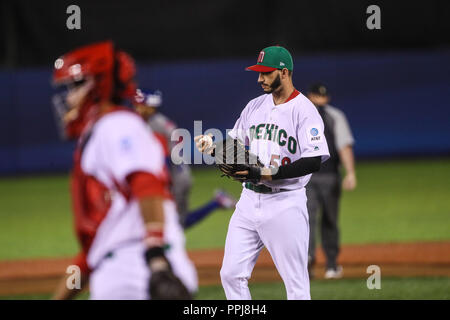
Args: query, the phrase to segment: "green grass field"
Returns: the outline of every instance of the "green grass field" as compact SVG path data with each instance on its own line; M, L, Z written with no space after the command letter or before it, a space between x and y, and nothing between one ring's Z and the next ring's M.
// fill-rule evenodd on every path
M450 240L450 159L362 162L357 164L358 186L356 191L344 193L342 198L340 223L342 243L373 243ZM69 256L77 253L77 245L73 231L67 175L42 175L0 179L0 259L10 259ZM415 298L419 299L438 298L449 298L450 279L445 278L419 278L415 279L387 279L382 290L369 290L357 280L344 280L333 282L314 281L311 288L313 298L322 299L378 299ZM229 219L232 214L231 210L220 210L186 232L188 249L213 248L223 248ZM215 188L224 188L238 198L241 188L238 183L219 177L217 170L194 170L194 185L191 196L191 207L195 208L207 202L212 196ZM283 284L252 284L255 299L285 299ZM221 287L202 287L198 298L207 299L224 299Z
M381 289L376 289L368 290L366 283L366 279L345 279L333 281L321 280L315 280L311 282L311 298L317 300L331 300L336 299L347 300L397 299L395 300L408 299L450 299L450 278L386 278L381 280ZM285 287L283 283L272 283L256 284L249 285L253 299L271 300L286 299ZM226 299L223 290L220 286L210 286L201 288L197 299Z
M315 300L370 300L379 299L388 300L392 299L399 300L446 300L450 299L450 278L436 277L429 277L425 278L383 278L381 281L381 289L368 290L365 279L346 279L329 281L323 280L315 280L311 282L311 298ZM286 299L286 293L283 283L273 282L275 283L257 283L249 285L252 294L252 298L256 300L282 300ZM199 300L225 300L225 295L221 286L202 286L195 298ZM37 294L35 295L25 295L2 297L0 299L21 299L25 300L34 299L50 299L50 294ZM90 296L84 292L77 299L86 299Z
M442 160L416 161L366 162L358 164L357 168L359 183L357 190L343 194L340 221L342 243L371 243L450 240L450 158ZM0 259L13 259L35 257L50 257L71 255L76 253L77 247L73 232L68 189L68 177L63 175L0 178ZM188 249L201 248L221 248L224 244L229 219L232 214L231 210L219 210L186 232ZM216 170L195 170L191 202L192 208L202 205L212 197L214 189L221 187L238 197L241 189L240 184L225 178L220 178Z

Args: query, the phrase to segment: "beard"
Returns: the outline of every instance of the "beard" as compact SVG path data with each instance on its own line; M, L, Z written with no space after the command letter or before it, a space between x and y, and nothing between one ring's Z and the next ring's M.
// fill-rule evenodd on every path
M271 84L270 84L268 89L264 90L265 92L266 93L270 94L271 93L278 89L281 85L281 81L279 73L277 76Z

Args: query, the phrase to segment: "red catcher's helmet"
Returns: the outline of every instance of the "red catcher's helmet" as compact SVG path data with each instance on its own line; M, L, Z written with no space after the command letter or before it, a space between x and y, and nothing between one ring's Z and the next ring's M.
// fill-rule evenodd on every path
M77 138L81 133L84 127L97 116L98 108L98 104L103 101L108 101L119 104L122 99L132 97L136 88L134 81L134 77L136 72L134 61L129 55L122 51L116 51L112 42L107 41L89 45L79 48L67 53L56 60L54 66L53 81L56 86L66 85L69 91L91 79L93 83L88 91L81 105L77 107L78 111L75 117L71 117L69 121L64 117L72 106L68 106L66 102L65 97L59 96L54 97L54 102L58 116L63 119L63 127L66 138Z

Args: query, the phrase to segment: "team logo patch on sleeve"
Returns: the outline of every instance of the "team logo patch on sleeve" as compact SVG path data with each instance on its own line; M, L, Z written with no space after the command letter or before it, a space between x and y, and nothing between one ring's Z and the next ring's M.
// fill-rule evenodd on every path
M311 143L315 143L313 144L319 143L323 141L323 138L318 126L313 126L315 127L310 127L307 132L308 134L308 142Z

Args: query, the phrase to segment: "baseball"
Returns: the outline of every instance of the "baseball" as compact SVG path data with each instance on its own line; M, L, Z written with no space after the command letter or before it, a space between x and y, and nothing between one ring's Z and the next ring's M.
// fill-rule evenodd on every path
M212 146L213 142L212 137L208 135L203 136L200 140L201 144L207 148L211 146Z

